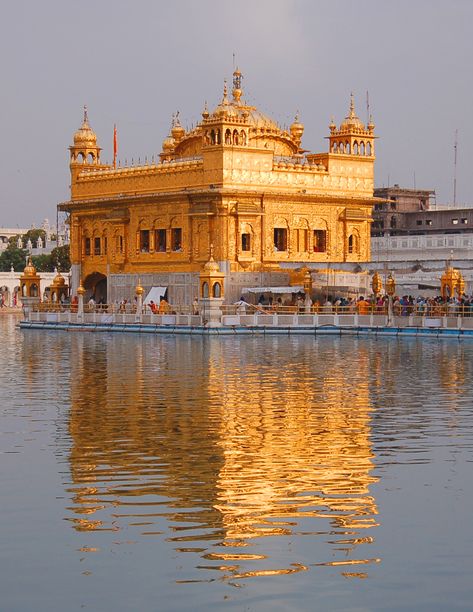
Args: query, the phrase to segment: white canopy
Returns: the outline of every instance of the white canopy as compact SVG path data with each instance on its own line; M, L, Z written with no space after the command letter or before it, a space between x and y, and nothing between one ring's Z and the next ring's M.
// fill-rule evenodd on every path
M289 294L293 293L304 292L303 286L278 286L276 287L263 287L243 288L241 292L244 293L262 293L285 294Z
M152 287L143 301L143 305L147 305L152 301L159 305L160 299L166 294L167 287Z

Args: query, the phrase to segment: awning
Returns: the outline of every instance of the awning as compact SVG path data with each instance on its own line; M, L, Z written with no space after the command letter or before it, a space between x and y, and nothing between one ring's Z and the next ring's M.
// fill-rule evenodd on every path
M167 287L152 287L146 297L143 301L143 305L149 304L152 301L158 305L159 305L160 300L165 294L167 290Z
M275 287L261 287L243 288L240 293L260 293L287 294L304 292L304 286L279 286Z

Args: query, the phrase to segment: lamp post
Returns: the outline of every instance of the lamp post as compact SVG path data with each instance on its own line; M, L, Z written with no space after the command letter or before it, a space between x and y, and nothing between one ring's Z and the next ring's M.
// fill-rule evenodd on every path
M137 323L141 323L142 318L143 300L143 294L144 290L142 286L141 285L140 279L138 279L138 283L135 289L135 292L137 300L136 310L135 317L135 322Z
M395 293L396 286L395 281L391 273L389 273L386 283L386 290L388 297L388 306L387 323L387 327L392 327L394 322L393 311L393 297Z

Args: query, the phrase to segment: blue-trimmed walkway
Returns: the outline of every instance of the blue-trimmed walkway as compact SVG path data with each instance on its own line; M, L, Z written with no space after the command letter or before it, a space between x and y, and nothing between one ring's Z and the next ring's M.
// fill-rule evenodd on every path
M155 334L220 336L243 335L336 335L377 336L453 338L473 338L473 329L408 327L364 326L275 326L230 326L215 328L210 328L203 326L186 326L137 324L71 323L21 321L19 325L21 329L37 329L51 331L86 332L140 333Z

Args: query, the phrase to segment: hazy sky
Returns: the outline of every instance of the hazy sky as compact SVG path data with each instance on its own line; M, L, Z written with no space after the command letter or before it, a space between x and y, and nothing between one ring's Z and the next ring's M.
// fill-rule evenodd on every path
M159 153L173 113L178 109L184 126L198 121L205 99L212 108L220 101L224 77L231 81L233 52L244 77L244 97L281 123L290 124L297 109L305 126L303 147L318 152L327 150L328 125L333 114L337 125L347 113L351 90L359 116L365 121L367 90L377 134L376 186L390 185L436 189L438 204L453 201L453 168L455 132L458 128L457 203L473 204L473 180L470 166L473 159L473 0L237 0L125 0L16 0L3 6L0 28L0 49L2 66L0 183L1 187L0 227L39 225L46 216L55 223L57 203L68 199L69 181L68 150L74 131L81 125L83 104L88 104L90 122L103 149L102 161L111 160L113 124L118 126L119 158L131 160Z

